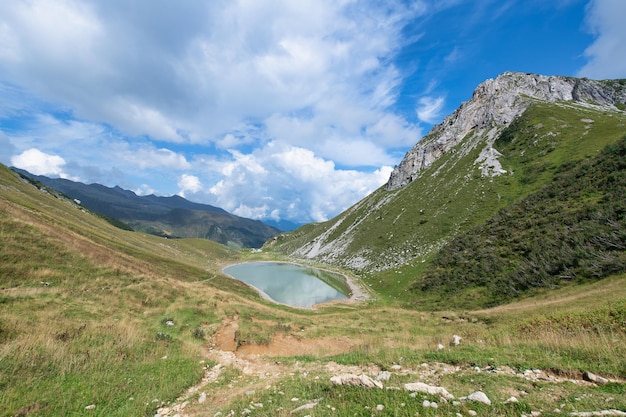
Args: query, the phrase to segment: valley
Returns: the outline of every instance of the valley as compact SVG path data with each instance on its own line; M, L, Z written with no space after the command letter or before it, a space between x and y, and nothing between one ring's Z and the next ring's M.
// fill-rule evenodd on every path
M626 271L623 267L626 193L626 117L622 109L608 104L525 98L518 114L505 125L493 124L501 116L492 112L483 125L458 113L441 125L463 119L469 128L455 144L442 144L436 129L412 155L438 154L413 173L402 163L396 174L411 173L393 186L382 187L330 221L305 226L269 239L260 250L242 249L199 238L171 239L117 227L64 195L29 182L4 166L0 167L0 416L9 416L379 416L566 416L626 415ZM292 262L347 275L354 297L302 309L269 302L248 286L222 273L229 264L260 262ZM524 91L520 83L533 79L515 73L504 80ZM490 97L484 85L474 97ZM518 98L490 96L508 103ZM484 109L473 101L465 109ZM549 82L537 75L536 83Z

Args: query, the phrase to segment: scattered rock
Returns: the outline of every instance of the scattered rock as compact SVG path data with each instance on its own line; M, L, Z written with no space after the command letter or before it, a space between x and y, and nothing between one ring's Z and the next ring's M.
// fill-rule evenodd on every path
M384 409L384 405L380 404L378 404L376 408L377 411L383 411Z
M318 401L313 401L315 402L308 403L301 406L291 411L290 414L292 414L301 411L311 409L318 405Z
M505 403L505 404L508 403L518 403L518 399L514 396L512 396L506 400Z
M97 407L96 406L95 404L92 404L87 406L86 405L85 410L93 410Z
M376 381L368 376L364 375L346 374L331 377L331 383L334 385L339 385L354 386L368 388L377 388L382 389L383 385L380 381Z
M408 383L404 385L404 389L408 391L417 392L421 392L433 395L439 395L447 399L454 399L454 396L448 392L445 388L441 387L433 386L420 382L414 383Z
M438 344L437 346L437 350L443 350L444 348L445 347L441 344Z
M572 416L581 417L606 416L626 416L626 412L618 410L612 409L608 410L606 410L590 412L572 412L568 415Z
M476 416L477 414L477 412L473 410L468 410L468 414L471 416Z
M390 379L391 375L391 373L387 371L381 371L376 378L377 381L387 381Z
M206 393L204 392L202 392L198 399L198 403L202 404L203 403L206 401Z
M583 373L583 379L587 381L592 382L596 384L601 385L605 384L609 382L609 380L605 378L598 375L596 375L588 371L587 371Z
M481 392L482 391L478 391L473 393L466 397L467 401L480 402L488 405L492 405L490 400L485 393Z
M461 337L457 335L453 335L452 345L455 346L459 346L462 339Z

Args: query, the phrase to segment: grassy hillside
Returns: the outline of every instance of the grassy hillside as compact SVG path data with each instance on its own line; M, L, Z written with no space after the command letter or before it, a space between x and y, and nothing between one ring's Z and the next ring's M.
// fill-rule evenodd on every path
M198 365L202 328L216 319L216 312L209 307L212 299L227 291L230 297L255 296L249 289L219 274L218 264L207 264L207 259L225 262L237 259L238 255L225 247L205 240L171 241L121 230L86 212L71 201L42 191L20 180L13 172L1 166L0 171L0 393L1 415L80 415L89 404L97 403L99 408L95 415L143 415L155 406L150 402L156 398L172 398L201 377L203 371ZM172 318L176 326L172 328L165 325L166 318Z
M598 156L580 161L565 162L557 168L550 183L521 201L503 209L486 223L459 236L439 251L432 264L414 287L414 291L440 291L448 306L472 308L478 303L486 306L504 302L539 288L550 288L604 278L609 275L626 271L626 136L615 144L608 145ZM522 138L505 136L495 143L500 144L505 154L512 153ZM478 291L485 295L480 299L461 296L465 291L474 294Z
M493 147L503 154L499 159L507 174L496 177L483 177L476 162L482 148L469 149L466 144L476 141L465 140L449 153L445 154L406 187L391 191L381 188L337 217L325 223L308 225L289 234L280 235L266 247L282 253L305 257L316 240L323 242L319 247L320 253L314 259L339 265L352 269L361 276L365 283L389 300L405 301L430 308L445 305L448 299L431 293L411 290L421 288L420 283L427 272L434 277L429 267L436 254L457 236L462 236L491 219L501 210L514 204L552 182L554 175L564 163L573 164L596 156L606 145L617 142L626 132L626 116L623 112L603 111L582 104L537 102L503 133ZM474 290L468 297L476 306L493 301L497 296ZM434 280L430 278L428 288L435 288ZM329 249L327 253L322 252L326 244Z
M564 412L626 407L626 391L620 379L626 377L624 313L626 309L626 277L617 276L497 309L474 312L419 312L376 300L358 304L334 304L312 311L273 305L220 272L222 265L243 260L275 258L276 254L238 252L202 239L171 240L117 229L69 200L43 192L0 166L0 400L2 416L92 415L97 416L153 416L164 405L171 410L185 406L181 415L202 416L217 414L290 416L361 415L401 416L455 414L476 410L481 415L515 416L541 410L549 416L556 400ZM385 370L391 372L387 387L402 387L402 383L421 381L446 387L458 397L480 389L491 398L495 405L443 402L436 396L393 390L368 390L358 387L333 387L329 377L346 372L372 374ZM618 381L599 386L582 382L582 371L590 371ZM550 380L525 379L524 370L539 368L561 377ZM295 408L317 400L316 408L291 413ZM439 409L422 407L423 400L439 401ZM462 336L462 344L453 348L449 344L454 334ZM519 403L504 403L512 395L519 397ZM231 343L237 356L223 350ZM198 402L202 392L206 393L206 402Z

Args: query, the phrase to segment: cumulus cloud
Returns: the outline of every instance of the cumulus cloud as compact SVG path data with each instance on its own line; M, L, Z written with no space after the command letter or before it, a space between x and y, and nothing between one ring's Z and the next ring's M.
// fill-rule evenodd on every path
M310 150L293 146L283 146L273 143L266 147L248 155L238 154L233 162L224 165L223 170L226 175L207 191L215 204L239 215L255 218L271 217L304 221L323 221L345 209L356 201L385 183L389 177L392 167L386 166L371 173L338 169L333 162L317 156Z
M311 1L269 0L220 2L202 1L175 3L164 0L139 0L131 3L95 0L36 0L25 2L0 2L0 119L19 125L4 133L1 149L25 166L35 167L45 175L72 175L109 185L122 185L141 193L177 194L216 205L249 217L287 218L298 221L323 220L338 213L384 183L404 150L419 141L422 132L413 115L402 115L393 110L406 75L395 66L394 58L406 41L401 31L409 21L427 12L426 2L393 0L383 4L369 0L347 1L319 0Z
M0 6L0 60L10 81L22 85L48 99L71 106L79 117L110 124L127 136L147 135L160 141L234 144L231 129L237 126L258 126L276 114L294 114L305 107L313 110L321 129L333 126L343 133L370 126L374 120L387 114L386 107L394 103L401 77L389 59L402 43L400 32L402 25L425 10L418 3L408 6L399 1L386 4L324 1L302 2L261 0L253 2L193 2L174 5L164 1L141 1L128 4L115 2L61 0L6 3ZM364 117L345 117L347 112L368 115ZM412 131L411 124L403 120L399 125ZM291 142L288 134L273 138ZM307 132L297 132L297 125L292 137L301 137Z
M65 177L63 169L66 163L62 156L47 154L35 148L31 148L11 158L11 162L14 166L28 171L33 174L38 175L54 176Z
M203 186L200 180L197 176L186 174L180 176L177 184L180 189L179 194L180 196L185 197L185 193L189 192L190 193L196 193L202 190Z
M579 76L600 79L623 78L626 73L626 37L626 25L624 25L624 16L626 16L626 2L619 0L592 0L588 6L587 11L587 23L591 32L595 37L594 42L584 51L588 62L579 72Z

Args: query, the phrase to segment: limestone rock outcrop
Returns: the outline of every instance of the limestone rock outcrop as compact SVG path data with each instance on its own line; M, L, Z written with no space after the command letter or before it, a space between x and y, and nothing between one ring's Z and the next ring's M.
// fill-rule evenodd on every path
M422 171L432 165L437 159L463 141L468 142L463 151L468 152L487 138L487 145L481 154L481 169L483 175L498 175L504 173L495 159L498 154L491 146L499 133L511 123L515 118L523 113L533 101L564 102L577 102L595 106L605 106L617 110L614 104L626 104L626 85L617 80L603 81L557 76L549 76L511 72L507 72L494 79L490 79L480 84L475 90L472 97L434 128L407 153L399 165L394 169L386 186L386 190L394 190L405 186L419 176Z

